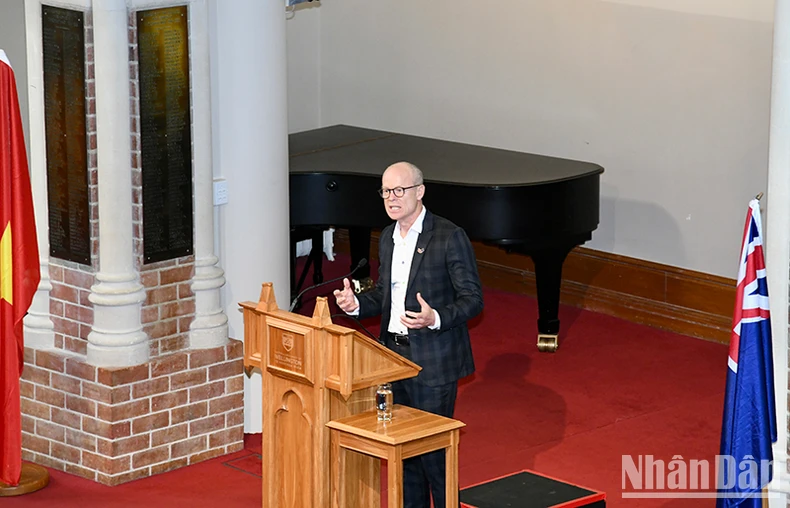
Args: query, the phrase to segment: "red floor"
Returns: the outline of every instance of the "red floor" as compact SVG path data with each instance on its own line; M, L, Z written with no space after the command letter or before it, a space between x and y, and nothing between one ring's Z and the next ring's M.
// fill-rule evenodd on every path
M477 372L461 383L455 417L467 424L461 436L459 472L461 487L527 469L607 493L607 506L681 507L713 505L711 499L622 499L622 455L649 455L668 461L676 454L688 459L711 459L718 452L727 352L726 346L651 329L599 314L568 307L561 308L562 332L558 353L539 353L535 347L537 309L535 299L486 289L484 315L474 321L471 329ZM1 507L130 507L135 506L248 507L261 506L261 480L254 473L260 465L254 440L245 451L172 472L110 488L53 470L50 487L33 494L0 500Z

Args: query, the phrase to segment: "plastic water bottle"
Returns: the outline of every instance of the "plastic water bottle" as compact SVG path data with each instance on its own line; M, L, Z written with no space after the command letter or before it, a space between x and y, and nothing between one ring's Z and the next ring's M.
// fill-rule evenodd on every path
M393 394L390 382L379 385L376 393L376 397L377 419L380 421L392 421Z

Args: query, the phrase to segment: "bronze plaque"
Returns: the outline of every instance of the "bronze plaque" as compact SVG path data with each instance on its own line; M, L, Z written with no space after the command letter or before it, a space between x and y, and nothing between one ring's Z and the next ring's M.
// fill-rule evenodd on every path
M48 193L50 254L54 257L90 265L89 192L89 181L87 163L84 20L83 12L42 5L44 102Z
M193 254L193 194L187 6L157 9L137 12L140 109L144 262L149 263Z

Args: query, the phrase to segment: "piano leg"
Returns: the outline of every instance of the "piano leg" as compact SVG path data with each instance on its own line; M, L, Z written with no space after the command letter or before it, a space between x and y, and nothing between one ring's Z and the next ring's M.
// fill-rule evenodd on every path
M359 281L360 292L364 292L375 287L370 274L370 250L371 232L370 228L360 227L353 227L348 229L349 233L349 238L351 261L350 270L354 269L362 258L367 259L369 262L354 273L354 279Z
M558 316L563 263L569 253L576 245L567 245L536 250L531 250L526 253L533 259L535 266L535 271L539 312L538 323L538 334L537 345L540 352L555 352L558 347L558 338L560 323Z
M322 268L323 254L323 236L324 232L323 229L317 229L313 231L312 238L312 247L310 255L312 257L313 265L313 284L319 284L324 281Z
M295 298L298 293L302 290L308 272L311 266L313 267L313 284L320 284L323 280L322 262L323 258L323 228L310 228L309 230L299 229L291 231L290 249L291 261L290 271L291 287L291 299ZM296 279L296 242L307 239L312 239L312 247L297 283Z

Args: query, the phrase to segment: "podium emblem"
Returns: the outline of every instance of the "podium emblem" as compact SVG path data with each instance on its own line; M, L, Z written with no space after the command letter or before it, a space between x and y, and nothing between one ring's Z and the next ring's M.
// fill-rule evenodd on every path
M283 347L287 352L291 352L293 348L294 344L294 335L289 333L283 333L282 336L282 343Z

